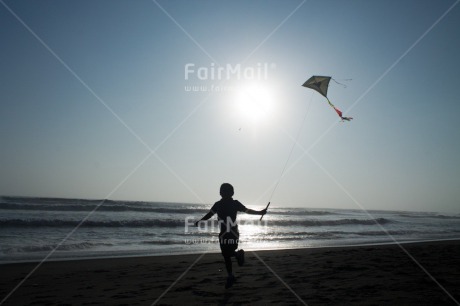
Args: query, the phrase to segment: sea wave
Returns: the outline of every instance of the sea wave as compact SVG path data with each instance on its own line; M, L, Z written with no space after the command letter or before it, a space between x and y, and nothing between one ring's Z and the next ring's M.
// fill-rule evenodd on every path
M320 216L337 215L341 215L340 213L336 212L329 211L315 210L306 210L304 209L300 210L296 210L276 209L271 209L273 210L269 210L269 214L272 215L282 215L293 216L291 215L298 216Z
M329 237L348 236L352 235L363 236L370 236L393 235L395 236L400 235L410 235L423 233L422 231L408 230L389 230L385 231L381 230L382 231L334 231L314 232L310 231L294 232L276 233L276 237L284 240L284 236L289 237L318 237L322 238Z
M81 227L175 227L184 226L184 220L133 220L125 221L121 220L117 221L113 220L109 221L91 221L91 220L83 222L80 220L71 220L49 219L51 220L43 219L9 219L5 220L0 220L0 226L3 227L74 227L78 225Z
M141 244L150 245L170 245L183 244L183 240L145 240L140 242Z
M49 244L43 245L29 245L20 247L16 247L2 248L1 252L5 254L40 252L49 252L55 249L57 245ZM70 251L85 250L98 247L109 247L114 245L113 244L105 243L79 242L81 243L74 243L62 244L55 250L60 251Z
M201 204L200 206L192 205L188 207L185 205L170 204L171 207L154 207L155 203L132 203L109 201L100 201L86 200L77 203L67 200L68 203L54 202L49 201L37 203L31 201L29 202L14 203L6 202L0 203L0 210L10 210L27 211L31 210L36 211L55 211L72 212L85 211L89 212L94 210L108 212L141 212L150 213L173 214L204 214L209 211L209 208L204 208ZM340 215L340 213L336 212L319 210L273 209L269 211L269 215L302 216L317 216Z
M78 225L81 227L133 227L137 228L142 227L164 227L168 228L188 226L193 226L192 220L182 219L154 219L132 220L119 220L97 221L89 220L82 222L81 220L57 219L4 219L0 221L0 227L74 227ZM378 218L376 219L348 219L326 220L285 220L261 221L248 220L239 223L242 225L255 224L271 226L280 226L284 227L291 226L314 227L327 226L362 225L381 225L393 222L385 218ZM219 225L216 219L207 221L207 225L215 227Z
M209 211L212 205L175 203L131 201L119 201L104 199L93 200L83 199L50 198L18 197L0 197L0 210L35 211L61 211L65 212L76 211L91 211L95 210L109 212L139 212L173 214L203 214ZM317 216L342 215L337 211L315 209L287 208L274 208L269 211L270 215L303 216Z
M160 207L144 207L137 205L136 206L123 204L112 205L102 204L101 205L95 204L26 204L4 203L0 203L0 209L9 210L23 210L46 211L94 211L92 210L111 212L147 212L158 213L181 214L187 214L194 213L202 214L207 212L207 209L193 208L194 209L179 207L181 208L174 207L170 208Z
M381 225L390 223L394 222L389 219L385 218L378 218L374 219L346 219L324 220L316 220L312 219L308 220L279 220L269 221L269 225L284 226L302 226L306 227L323 226L331 226L354 225Z
M5 196L1 196L0 200L5 203L22 204L60 204L98 204L102 202L107 203L112 203L123 202L121 201L117 201L106 199L81 199L61 198L57 198L35 197L27 197ZM142 202L131 202L134 203L144 203Z
M450 215L432 214L427 213L425 214L399 214L400 217L411 218L421 218L426 219L424 218L441 219L460 219L460 216L456 215Z

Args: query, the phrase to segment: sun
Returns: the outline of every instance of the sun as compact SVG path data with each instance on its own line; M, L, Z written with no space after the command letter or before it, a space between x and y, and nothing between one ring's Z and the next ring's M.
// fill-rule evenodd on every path
M237 110L241 116L245 118L250 122L257 123L269 119L273 113L274 109L274 98L273 93L267 85L263 84L254 83L242 86L238 88L235 99L235 103Z

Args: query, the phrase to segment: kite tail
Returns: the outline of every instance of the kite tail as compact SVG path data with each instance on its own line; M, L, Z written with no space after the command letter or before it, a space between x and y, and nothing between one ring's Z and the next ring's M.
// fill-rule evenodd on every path
M343 114L341 110L340 110L332 104L328 98L326 97L327 100L329 104L336 112L340 118L344 121L349 121L353 119L352 117L343 117Z
M334 107L335 110L339 116L339 117L343 118L342 113L338 108Z
M335 107L327 97L326 98L329 104L332 108L337 109Z
M350 117L345 117L343 116L341 111L338 108L334 107L335 110L342 120L343 121L350 121L354 118Z

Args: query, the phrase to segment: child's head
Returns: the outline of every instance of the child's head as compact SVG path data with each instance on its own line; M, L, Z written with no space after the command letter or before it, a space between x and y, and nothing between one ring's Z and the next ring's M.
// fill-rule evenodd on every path
M228 183L223 183L220 188L220 194L222 197L223 198L232 198L232 197L234 194L234 190L232 185Z

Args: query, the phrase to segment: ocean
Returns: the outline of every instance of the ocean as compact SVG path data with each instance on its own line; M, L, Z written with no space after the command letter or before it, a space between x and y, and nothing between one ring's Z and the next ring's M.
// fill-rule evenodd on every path
M211 205L174 203L145 202L19 197L0 197L0 263L48 260L67 260L88 258L128 256L142 256L220 252L217 238L219 230L216 216L197 227L192 224L209 211ZM289 208L270 207L269 212L260 222L260 216L239 213L240 248L247 250L298 248L409 242L451 239L460 239L460 215L422 212L392 211L368 211L345 209Z

